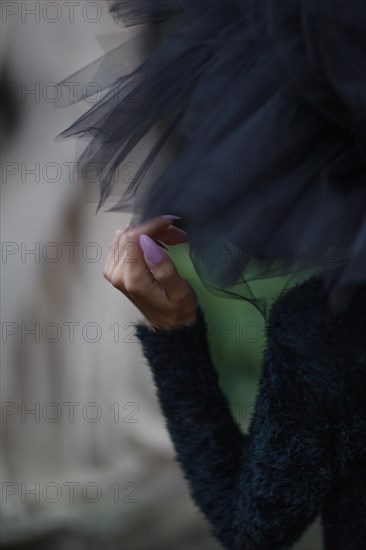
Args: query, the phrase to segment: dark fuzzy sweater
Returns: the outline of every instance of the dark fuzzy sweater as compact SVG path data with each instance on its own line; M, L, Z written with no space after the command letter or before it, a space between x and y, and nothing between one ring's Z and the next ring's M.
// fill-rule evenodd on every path
M267 327L267 341L255 409L248 434L243 434L234 420L220 386L210 353L203 310L199 306L195 325L151 331L144 323L137 324L137 333L152 371L162 409L177 455L189 484L192 496L211 524L213 533L226 548L234 550L271 550L291 548L309 524L321 513L322 519L324 548L331 550L364 550L366 546L366 357L365 335L366 317L366 291L363 287L355 295L347 311L335 314L331 312L319 279L315 277L282 294L272 308Z

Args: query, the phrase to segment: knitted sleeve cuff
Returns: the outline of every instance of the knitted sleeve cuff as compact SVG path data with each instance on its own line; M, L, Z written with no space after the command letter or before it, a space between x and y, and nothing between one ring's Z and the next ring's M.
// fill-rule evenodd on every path
M216 382L217 374L212 361L207 335L207 328L203 311L199 305L196 312L196 321L191 325L183 325L168 329L162 328L151 330L147 325L140 322L136 324L136 335L142 344L143 353L156 376L162 376L177 380L189 379L191 383L201 380L207 386L211 380Z

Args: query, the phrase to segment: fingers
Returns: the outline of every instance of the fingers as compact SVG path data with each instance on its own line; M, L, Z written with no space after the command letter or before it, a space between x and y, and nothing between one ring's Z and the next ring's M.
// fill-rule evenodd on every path
M103 274L106 279L110 281L112 276L112 274L116 264L116 259L119 254L119 246L120 238L123 232L121 229L115 231L114 237L109 247L109 251L107 257L104 267Z
M139 295L148 288L153 289L154 285L159 287L159 295L162 291L172 299L179 294L182 286L179 282L181 280L171 259L154 240L160 240L167 244L179 244L187 241L188 237L185 232L171 225L172 220L168 218L155 218L143 224L137 225L128 224L124 230L117 230L111 243L103 274L113 285L127 295ZM147 251L142 249L141 235L145 235L142 241L146 243Z
M112 265L112 273L110 281L116 288L129 295L138 295L145 291L147 287L151 287L156 283L145 261L138 239L138 231L129 231L119 234L119 240L116 249L116 255L114 259L114 268Z
M181 278L174 264L168 254L164 251L147 235L141 235L139 239L140 245L144 255L146 262L153 277L161 286L170 302L174 303L184 298L186 287L186 281Z
M156 239L167 237L170 242L175 239L176 231L165 233L168 229L171 223L171 220L163 218L155 218L141 225L127 224L123 230L119 229L115 232L114 238L109 248L109 252L107 258L104 271L108 274L120 260L126 260L130 262L133 260L133 255L139 252L138 236L145 231L149 235L156 233ZM179 241L179 236L177 238Z
M129 235L133 236L134 235L146 234L152 236L160 233L168 228L172 224L172 220L165 218L161 217L157 217L147 221L142 224L134 225L127 231Z
M154 235L153 239L161 241L168 245L174 245L181 244L187 242L189 238L188 234L184 231L172 225L166 229Z
M188 234L184 231L173 225L172 226L173 220L168 218L161 217L157 218L154 218L140 225L136 225L131 223L126 226L123 232L128 233L132 236L135 232L138 234L146 234L157 240L161 240L167 244L180 244L189 240Z

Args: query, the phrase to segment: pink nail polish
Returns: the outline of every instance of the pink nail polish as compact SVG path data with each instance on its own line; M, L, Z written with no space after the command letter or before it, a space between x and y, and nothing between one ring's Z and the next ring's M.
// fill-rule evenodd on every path
M139 238L140 245L147 260L152 263L156 264L160 263L163 259L165 254L161 248L148 236L143 234Z

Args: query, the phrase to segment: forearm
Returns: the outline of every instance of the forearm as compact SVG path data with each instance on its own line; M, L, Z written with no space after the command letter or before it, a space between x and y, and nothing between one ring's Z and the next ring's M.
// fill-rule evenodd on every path
M137 328L137 335L141 339L145 356L149 362L168 429L176 450L177 457L182 466L190 487L193 499L206 515L212 524L214 533L229 549L234 547L235 536L233 522L237 502L236 491L241 457L246 438L241 432L231 416L228 404L219 386L218 379L210 354L202 312L198 309L196 326L175 329L167 331L150 331L146 326L139 324Z

